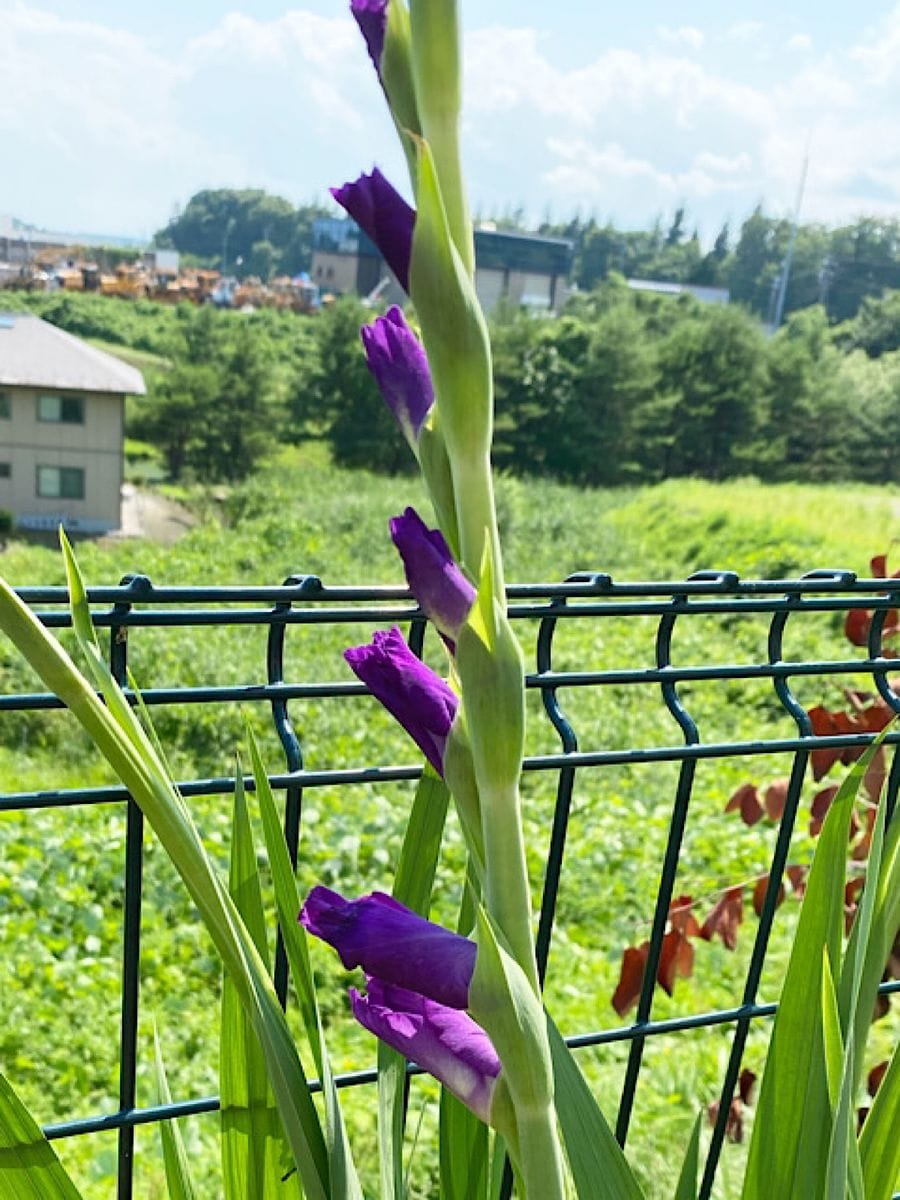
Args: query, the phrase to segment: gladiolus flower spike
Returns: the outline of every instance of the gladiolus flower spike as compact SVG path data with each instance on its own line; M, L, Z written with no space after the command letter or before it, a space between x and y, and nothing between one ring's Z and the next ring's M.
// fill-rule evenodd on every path
M416 214L376 166L370 175L363 174L356 180L330 190L331 194L375 244L405 290L409 292L409 272L413 231Z
M385 893L375 892L352 901L323 886L316 886L310 893L300 913L300 922L310 933L331 945L338 953L346 970L361 967L368 975L420 994L448 1008L463 1010L468 1006L469 988L476 959L476 943L423 918Z
M397 626L387 631L376 631L371 644L347 649L343 655L354 672L369 688L372 693L407 731L437 771L443 774L443 755L447 740L458 706L458 699L448 684L412 653Z
M392 306L385 314L360 329L368 366L377 383L382 395L414 452L417 448L420 432L434 403L434 391L428 361L423 347L408 325L399 306Z
M454 644L475 600L476 591L453 558L443 534L438 530L429 530L414 509L409 506L402 515L391 519L389 525L391 536L404 564L405 573L410 589L421 607L442 635Z

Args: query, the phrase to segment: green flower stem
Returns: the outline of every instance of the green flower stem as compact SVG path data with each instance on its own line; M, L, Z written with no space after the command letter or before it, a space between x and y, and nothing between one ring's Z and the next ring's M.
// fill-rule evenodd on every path
M526 1200L566 1200L568 1193L565 1178L565 1172L557 1129L554 1109L551 1105L533 1112L519 1108L516 1113L518 1136L518 1166Z
M422 133L432 147L437 175L445 206L450 234L470 280L474 275L474 253L472 228L464 186L459 147L459 127L461 99L460 33L456 0L410 0L412 69Z
M540 995L532 929L530 888L528 880L518 789L514 786L504 790L497 789L481 790L482 823L485 848L484 898L487 910L506 939L509 951L524 972L535 994Z
M495 506L492 476L488 457L472 459L458 455L451 458L457 521L462 564L475 581L481 578L486 534L489 541L493 571L493 593L500 605L505 607L505 584Z

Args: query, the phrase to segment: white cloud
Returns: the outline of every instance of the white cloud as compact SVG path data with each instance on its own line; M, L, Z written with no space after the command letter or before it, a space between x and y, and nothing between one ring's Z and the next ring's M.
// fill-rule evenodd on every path
M734 24L727 29L725 36L730 40L741 42L748 42L756 39L764 32L765 26L763 22L754 20L744 20Z
M658 26L656 30L657 36L665 42L678 46L682 46L693 51L699 51L703 48L705 41L705 35L701 29L689 26L683 26L675 28L664 26Z
M900 3L866 34L861 42L851 50L851 58L860 64L870 80L877 85L883 86L895 79L900 79Z
M900 207L900 134L892 115L900 110L900 7L899 3L878 23L860 33L856 44L818 55L808 33L786 36L776 62L763 64L761 53L774 48L759 21L740 21L717 38L717 56L699 56L712 37L698 26L659 27L657 40L637 50L608 41L603 51L555 58L552 38L530 27L472 28L465 38L464 152L475 202L499 210L525 201L535 216L550 202L558 213L585 204L602 204L615 219L640 226L671 204L685 202L692 220L715 230L725 210L740 215L761 197L773 212L791 209L806 139L813 131L807 212L825 218ZM352 19L294 7L269 20L235 10L205 26L191 41L149 37L40 9L44 0L0 0L0 126L5 168L0 206L30 220L85 229L150 231L162 224L175 201L205 186L262 186L301 201L377 162L400 183L405 169L376 80Z

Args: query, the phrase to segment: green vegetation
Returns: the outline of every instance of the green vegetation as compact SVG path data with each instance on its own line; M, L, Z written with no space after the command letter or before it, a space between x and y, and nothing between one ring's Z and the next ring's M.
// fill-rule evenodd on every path
M0 1062L42 1122L115 1106L124 817L117 805L0 815ZM642 490L579 490L547 480L500 479L500 512L511 580L558 579L576 569L608 570L617 578L678 577L701 567L734 568L746 576L788 574L824 565L866 569L867 559L897 536L898 518L888 497L875 488L674 481ZM420 485L330 466L319 445L285 450L245 482L222 492L217 512L170 548L137 541L81 543L79 557L89 583L109 582L136 570L163 584L276 583L293 571L319 573L328 583L401 582L400 566L381 530L403 503L421 503ZM638 766L580 773L576 786L570 840L550 972L552 1006L565 1032L615 1023L611 1002L623 949L645 938L670 814L675 768ZM219 984L215 955L161 849L148 840L139 1104L154 1102L153 1017L157 1019L175 1097L215 1091ZM408 785L307 790L298 885L303 893L315 882L364 890L389 886L412 790ZM714 1098L728 1045L728 1028L653 1040L633 1124L634 1143L653 1194L672 1195L673 1147L685 1145L696 1113ZM705 914L719 889L765 871L775 833L769 821L748 829L723 807L739 783L786 774L784 758L700 764L677 893L699 897ZM133 630L129 658L142 685L259 682L264 678L265 631L246 626L240 630ZM101 784L110 776L66 713L4 714L0 727L0 767L7 791ZM386 715L365 697L291 704L309 769L415 761L415 751ZM675 735L655 689L571 689L562 699L585 749L670 742ZM242 729L234 704L156 709L157 726L177 777L227 775ZM743 739L786 732L787 723L767 684L752 682L684 688L705 738ZM560 669L652 665L655 620L566 622L557 635L555 662ZM657 1000L657 1016L699 1011L735 1002L752 941L754 916L747 914L734 954L718 943L697 945L694 976ZM678 662L734 662L764 652L767 619L748 616L737 622L701 618L675 634ZM369 636L368 627L299 628L288 634L288 679L351 679L340 650ZM371 1064L374 1049L346 1018L343 974L324 950L313 957L317 977L335 982L321 993L337 1070ZM102 1135L56 1145L91 1200L107 1200L115 1138ZM554 778L531 772L524 781L531 878L539 888L554 793ZM0 558L2 574L15 585L62 583L64 565L55 551L13 541ZM790 652L848 656L837 617L823 617L793 629ZM621 1045L583 1053L605 1110L614 1112L626 1051ZM191 800L206 841L226 869L231 804L223 796ZM214 1199L216 1117L187 1123L191 1166L209 1163L202 1196ZM790 899L781 909L761 997L776 997L797 907ZM138 1131L138 1195L163 1198L157 1133ZM32 690L36 685L7 645L0 648L0 692ZM247 704L271 770L283 761L264 705ZM528 753L551 751L558 745L531 693ZM840 684L810 680L797 689L803 703L838 703ZM445 871L438 889L438 918L452 923L458 898ZM742 1147L729 1147L718 1196L731 1200ZM412 1162L411 1196L431 1197L427 1162ZM353 1111L354 1139L372 1134L366 1093ZM758 1072L767 1034L762 1026L752 1036L745 1063ZM811 846L801 819L790 861L807 862ZM536 624L517 625L532 667ZM412 1092L413 1120L433 1093L417 1082ZM461 842L452 829L445 850L448 866L457 863ZM874 1030L876 1057L897 1030Z
M309 269L312 249L311 230L312 220L330 211L318 204L305 204L296 208L288 201L259 189L220 189L199 191L190 200L184 210L159 231L154 239L157 246L174 248L198 261L241 276L254 275L266 281L273 275L286 273L292 275Z
M659 220L650 230L624 230L590 216L540 224L537 233L571 239L574 244L573 280L580 289L590 291L612 275L729 288L732 299L767 320L772 314L790 238L790 219L769 217L758 206L735 231L725 222L706 251L684 208L676 209L668 226ZM276 274L309 270L312 250L312 220L332 211L314 202L295 206L289 201L259 189L199 191L154 239L157 246L177 248L189 261L217 267L240 276L255 275L265 280ZM885 289L900 289L900 220L863 216L851 224L835 228L808 222L799 227L783 310L787 313L822 303L831 322L840 322L856 316L867 299L877 299ZM498 228L525 231L524 212L512 209L504 214L486 214Z
M818 305L793 314L774 337L766 338L757 320L740 307L706 306L691 298L632 292L616 275L589 293L575 295L559 319L500 310L493 327L497 410L496 465L509 473L596 486L636 485L687 476L718 480L753 475L764 481L894 481L900 468L900 444L884 432L897 426L900 414L900 291L865 303L857 318L832 327ZM130 405L129 435L156 446L160 463L174 481L233 482L247 476L282 443L324 440L337 463L391 473L407 471L412 465L359 352L358 328L372 313L350 296L315 317L271 310L243 313L119 300L92 295L18 295L16 301L70 332L101 342L145 370L150 395Z

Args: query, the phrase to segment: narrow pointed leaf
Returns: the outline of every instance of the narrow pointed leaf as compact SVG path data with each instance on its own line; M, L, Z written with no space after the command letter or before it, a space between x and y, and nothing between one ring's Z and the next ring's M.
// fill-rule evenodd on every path
M134 728L124 731L109 708L103 704L62 647L7 585L0 579L0 625L43 680L79 720L147 817L190 893L231 976L265 1052L268 1072L287 1136L308 1200L329 1200L329 1168L318 1115L288 1026L261 958L203 846L190 815L144 734L134 737ZM127 706L123 695L116 704Z
M832 1129L832 1112L826 1075L821 1005L809 999L821 995L824 946L834 973L840 964L848 830L854 799L876 747L870 746L842 783L829 810L815 852L772 1035L755 1118L742 1195L743 1200L768 1200L777 1195L802 1200L820 1195Z
M177 1119L159 1121L159 1128L169 1200L195 1200L196 1195L188 1165L188 1157ZM154 1047L157 1097L159 1105L169 1105L172 1101L157 1031L154 1028Z
M900 1138L897 1133L900 1128L900 1050L895 1049L888 1068L883 1077L863 1126L859 1141L859 1145L866 1200L889 1200L896 1188L900 1187Z
M305 931L297 920L301 905L293 869L268 778L252 731L247 724L246 729L255 787L272 878L279 926L308 1044L321 1080L325 1111L325 1145L330 1171L331 1200L361 1200L362 1195L346 1131L324 1039L312 971L309 959Z
M445 783L427 763L416 790L397 867L393 892L394 898L427 918L449 800L449 792ZM406 1063L403 1056L383 1042L379 1042L377 1053L378 1079L378 1130L381 1176L381 1200L400 1200L404 1193L403 1158L403 1142L406 1078ZM444 1110L441 1106L441 1141L443 1146ZM477 1119L463 1109L477 1125ZM447 1193L447 1200L457 1194Z
M0 1197L18 1200L82 1200L80 1193L60 1163L55 1152L38 1125L4 1076L0 1073Z
M699 1153L701 1117L699 1113L692 1130L676 1189L674 1200L697 1200L698 1185Z
M291 1160L269 1083L266 1064L259 1042L243 1010L235 987L226 973L223 983L220 1048L220 1083L223 1184L225 1200L266 1200L301 1196L295 1173L284 1183L280 1182ZM266 924L260 882L243 785L241 762L237 761L232 833L229 891L267 970L270 966Z
M554 1073L556 1108L570 1168L579 1200L645 1200L644 1194L598 1104L572 1054L551 1018L546 1016Z
M440 1162L441 1200L486 1200L490 1183L489 1129L446 1088L442 1088L440 1103Z

